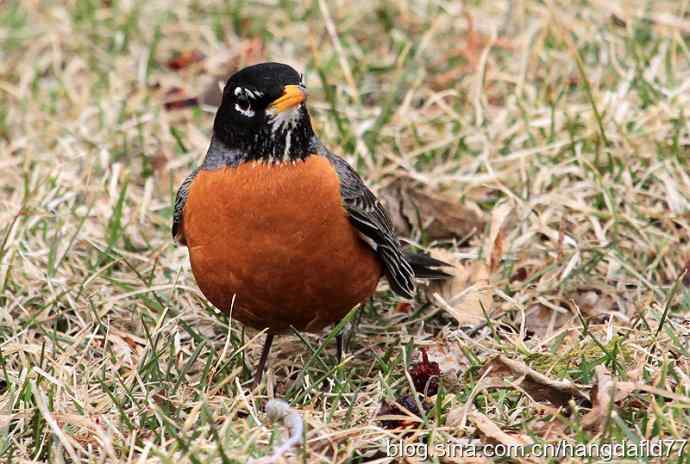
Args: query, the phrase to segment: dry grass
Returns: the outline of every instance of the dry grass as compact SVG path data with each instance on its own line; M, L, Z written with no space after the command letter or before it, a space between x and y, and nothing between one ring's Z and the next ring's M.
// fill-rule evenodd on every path
M471 2L181 1L78 0L62 2L4 0L0 8L0 462L239 462L269 454L286 434L267 423L262 409L267 397L285 398L303 417L305 445L290 452L290 462L396 462L385 454L387 439L435 444L455 440L615 442L690 436L688 330L690 251L689 125L685 114L690 106L690 6L687 0L548 2L529 0ZM199 294L189 268L186 249L174 246L169 231L172 197L179 182L200 161L208 142L212 114L196 108L165 111L165 99L201 94L213 79L249 62L268 59L287 62L305 70L316 131L333 150L346 155L375 188L382 189L398 177L410 178L480 213L489 225L463 241L436 242L464 261L492 261L490 321L464 329L445 310L428 306L421 295L408 312L384 289L364 310L347 358L339 365L327 337L287 335L275 343L266 388L249 391L250 367L258 357L262 337L217 314ZM401 401L412 392L407 370L424 346L441 365L443 379L429 411L413 417L407 429L385 429L377 417L383 402ZM516 373L510 385L501 382L510 370L493 359L499 354L526 364L549 379L570 381L582 395L569 395ZM175 72L165 64L177 51L202 51L207 59ZM638 385L600 409L606 377ZM492 237L491 214L499 207L510 216ZM415 230L409 240L429 246L428 235ZM689 462L688 452L672 461ZM491 423L504 434L491 434Z

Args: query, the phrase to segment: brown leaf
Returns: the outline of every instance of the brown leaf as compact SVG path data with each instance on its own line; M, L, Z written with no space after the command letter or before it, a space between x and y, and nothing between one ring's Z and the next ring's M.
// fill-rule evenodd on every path
M510 278L510 282L512 283L517 281L518 282L522 282L526 280L528 276L527 268L523 267L519 267L513 274Z
M222 101L222 91L225 83L228 77L243 67L252 64L265 61L265 48L261 39L253 39L243 40L238 47L238 51L218 69L214 69L213 75L210 82L207 86L202 94L198 97L201 104L213 108L219 107Z
M230 68L229 73L234 72L242 67L259 62L265 61L266 57L266 52L264 44L261 38L255 38L243 40L240 46L240 51L226 65Z
M451 253L444 250L434 250L433 257L441 260L451 265L453 277L445 280L432 281L425 290L428 299L450 313L457 320L460 325L475 325L485 321L484 313L491 314L493 299L493 287L490 281L490 275L487 265L480 261L475 261L464 265Z
M467 24L467 39L465 48L456 50L467 59L468 63L467 67L469 71L475 71L477 68L480 60L480 56L485 43L485 39L481 34L477 32L474 26L474 19L469 12L465 12L464 14Z
M18 414L8 414L10 415L4 414L0 414L0 429L2 429L8 426L11 422Z
M170 400L168 396L169 391L168 393L165 389L161 389L153 393L152 398L157 405L170 409L174 409L174 405Z
M410 235L414 229L422 230L431 240L458 239L466 239L472 234L483 230L485 222L477 211L464 205L457 199L445 194L426 191L414 182L408 179L398 179L389 186L381 193L396 230L402 235Z
M171 99L180 98L187 95L184 89L180 87L174 86L173 87L167 88L164 93L165 98L167 99Z
M188 50L190 51L179 52L175 54L172 58L167 61L167 65L170 69L178 71L188 67L191 65L202 61L206 58L204 54L197 50Z
M530 431L534 434L540 437L541 440L548 441L557 441L566 439L568 435L568 425L557 416L549 413L550 419L536 420L530 424Z
M458 374L469 366L469 362L467 358L463 353L457 342L448 342L446 341L432 345L427 348L427 355L431 361L437 363L445 382L449 376L457 377Z
M622 18L614 13L611 13L610 17L611 21L614 25L618 27L625 28L627 27L627 22Z
M573 298L583 315L590 318L600 318L611 313L614 308L614 301L611 296L604 294L600 294L593 290L580 290Z
M446 417L446 426L451 427L458 429L464 427L466 418L468 414L466 405L461 405L454 408L449 411Z
M486 437L508 446L513 447L518 447L531 444L532 440L527 435L521 434L510 434L505 432L485 415L478 411L474 410L469 413L468 417Z
M468 11L464 13L467 25L467 29L464 34L465 40L464 46L458 47L451 50L445 55L444 64L448 62L449 58L456 56L461 57L467 62L462 66L456 66L448 71L438 74L432 81L432 87L436 89L446 88L454 84L463 75L475 72L478 68L484 48L490 43L490 39L476 30L474 23L474 19ZM499 37L493 42L493 46L509 50L514 48L513 43L508 39Z
M199 99L202 104L207 106L216 108L219 107L222 102L223 89L224 83L224 79L219 76L215 76L205 90L200 96Z
M540 373L518 360L514 360L501 355L487 363L482 370L484 372L490 368L489 375L506 384L518 386L536 402L546 401L558 407L567 405L571 398L588 398L574 383L568 380L557 380ZM505 379L511 373L517 375L517 384Z
M186 98L177 100L167 101L164 104L164 108L168 111L183 109L198 106L199 103L198 98L194 97Z
M389 429L400 428L409 428L415 426L420 420L417 418L422 415L419 410L417 403L412 396L406 395L391 403L383 402L377 416L383 428ZM422 401L422 407L427 411L431 406Z
M183 88L177 87L172 87L165 92L165 97L164 108L169 111L182 109L199 105L197 97L189 97Z
M547 337L555 331L577 319L577 317L573 311L565 308L561 311L540 304L536 304L529 307L525 314L526 318L525 323L526 328L535 335L542 338ZM567 297L574 300L584 317L596 321L600 321L615 310L615 303L613 298L609 295L600 293L593 290L578 290Z
M682 282L685 287L690 287L690 259L687 259L681 271L682 272L684 272L683 279L682 277Z
M548 337L555 331L567 324L570 321L574 320L575 316L569 311L560 312L542 305L537 304L528 308L525 314L525 325L526 329L536 336L542 338Z
M490 231L485 246L485 254L489 268L492 273L498 269L504 250L504 240L506 235L509 222L509 218L512 212L512 207L506 203L502 203L494 208L492 212Z
M547 402L557 407L566 406L573 397L571 393L557 389L550 385L546 385L535 381L529 378L524 378L520 384L521 388L537 403Z
M167 165L169 158L167 154L163 149L159 149L150 159L152 169L157 173L162 173Z
M411 311L412 307L412 304L408 302L402 302L398 303L395 308L395 312L398 313L402 313L407 314Z
M595 366L596 382L591 393L591 397L592 409L583 417L581 422L584 428L600 431L604 430L607 421L615 403L623 400L635 390L637 386L635 382L619 381L615 381L606 367L602 365Z

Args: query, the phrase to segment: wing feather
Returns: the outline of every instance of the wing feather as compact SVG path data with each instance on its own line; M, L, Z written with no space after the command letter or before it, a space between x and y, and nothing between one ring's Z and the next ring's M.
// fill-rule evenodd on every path
M189 175L184 179L177 192L174 207L172 229L172 235L175 240L182 245L186 245L186 242L182 226L184 209L191 185L198 172L198 167Z
M393 291L399 295L408 298L413 298L415 289L414 272L393 229L391 220L382 204L368 188L362 179L346 161L326 149L319 141L315 141L315 148L316 152L326 157L334 168L340 179L341 192L344 206L348 213L350 221L380 258L384 268L384 272Z

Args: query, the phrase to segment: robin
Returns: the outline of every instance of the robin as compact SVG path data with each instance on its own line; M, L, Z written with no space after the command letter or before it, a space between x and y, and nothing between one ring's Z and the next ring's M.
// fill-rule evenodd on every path
M255 384L260 382L274 336L293 327L301 331L316 332L344 317L350 310L373 294L381 277L385 276L392 290L403 298L413 298L416 278L443 278L449 275L436 268L446 264L425 255L408 253L403 250L384 207L347 162L327 149L314 133L305 103L307 93L301 75L287 64L263 63L244 68L230 77L224 87L222 101L215 117L210 145L204 161L185 179L177 192L172 229L174 240L188 247L193 274L201 291L213 305L244 324L267 332L260 361L255 374ZM338 336L338 353L342 352L342 337Z

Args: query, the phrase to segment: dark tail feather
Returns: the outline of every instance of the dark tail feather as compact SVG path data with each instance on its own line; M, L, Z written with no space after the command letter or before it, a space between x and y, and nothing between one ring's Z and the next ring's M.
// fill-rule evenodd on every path
M453 276L435 267L445 267L450 268L452 266L444 262L431 257L427 254L405 252L405 257L407 261L411 266L414 272L416 278L436 280L437 279L445 279Z

